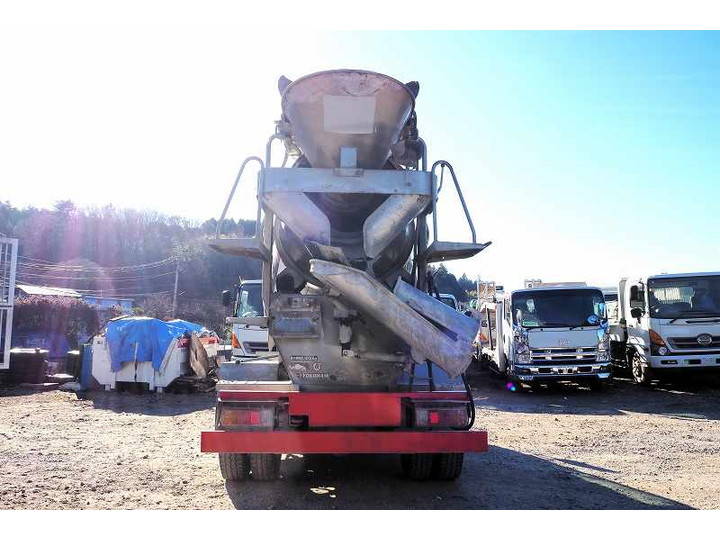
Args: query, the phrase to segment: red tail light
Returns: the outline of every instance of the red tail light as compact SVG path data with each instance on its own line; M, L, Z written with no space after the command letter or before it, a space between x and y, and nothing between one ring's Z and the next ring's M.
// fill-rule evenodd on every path
M274 406L252 408L225 406L219 406L217 421L217 429L247 428L261 428L270 429L274 428L275 412Z
M469 421L469 414L467 404L463 402L456 405L427 403L415 403L414 410L414 425L418 427L435 427L458 428L466 427Z
M231 343L233 348L237 348L237 349L241 348L240 342L239 341L234 333L235 332L231 333Z

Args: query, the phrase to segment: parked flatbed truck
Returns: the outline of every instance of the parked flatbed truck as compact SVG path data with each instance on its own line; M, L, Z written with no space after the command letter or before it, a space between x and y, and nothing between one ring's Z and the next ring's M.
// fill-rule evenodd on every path
M512 384L511 389L522 390L524 384L534 387L544 383L571 381L599 390L611 376L607 321L605 317L605 299L600 289L580 283L543 283L534 279L523 288L507 293L503 292L483 302L480 307L481 330L479 334L479 359L483 365L507 378Z

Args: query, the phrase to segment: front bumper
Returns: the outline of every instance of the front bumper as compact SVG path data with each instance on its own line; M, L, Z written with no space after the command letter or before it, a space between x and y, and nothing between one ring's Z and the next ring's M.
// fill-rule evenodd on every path
M541 380L567 380L591 378L608 379L611 377L610 362L573 365L547 365L525 364L516 364L513 369L513 374L518 380L526 382Z
M484 452L488 450L488 435L486 431L275 431L260 432L215 430L201 433L201 452L297 454L342 454L351 453L374 454L397 453L451 453Z
M673 355L657 356L647 356L647 363L651 368L660 370L663 369L685 369L689 370L703 368L715 368L720 369L720 352L713 354Z

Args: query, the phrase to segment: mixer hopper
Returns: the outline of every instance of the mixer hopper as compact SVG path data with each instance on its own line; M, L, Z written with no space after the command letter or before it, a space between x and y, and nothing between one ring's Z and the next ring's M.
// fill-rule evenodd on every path
M283 116L291 124L294 140L311 166L318 168L333 168L338 166L341 147L355 148L357 152L356 167L364 169L382 169L391 153L391 146L395 143L413 111L418 87L417 83L404 84L386 75L361 70L335 70L312 74L291 82L281 78Z

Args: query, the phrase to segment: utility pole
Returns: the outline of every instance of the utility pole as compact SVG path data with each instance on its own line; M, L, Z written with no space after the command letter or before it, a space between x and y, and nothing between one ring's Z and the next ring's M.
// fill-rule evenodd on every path
M176 261L175 277L174 286L173 300L172 309L172 318L175 318L176 314L177 304L178 286L179 272L179 264L180 260L177 256Z

